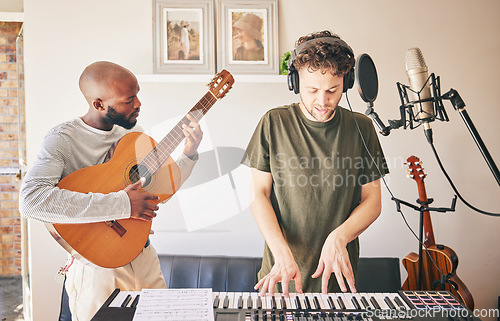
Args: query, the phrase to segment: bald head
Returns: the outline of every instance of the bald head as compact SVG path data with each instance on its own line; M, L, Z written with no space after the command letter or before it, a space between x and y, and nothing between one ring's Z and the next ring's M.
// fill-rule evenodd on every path
M89 103L97 99L104 100L111 98L114 93L113 91L117 84L125 82L137 82L136 77L127 69L117 64L106 61L98 61L87 66L82 73L79 80L79 86L81 91Z
M89 105L88 112L82 118L83 121L92 127L104 130L110 130L115 124L128 129L132 128L136 123L141 104L137 96L140 89L137 79L129 70L117 64L105 61L98 61L87 66L82 73L80 77L79 86Z

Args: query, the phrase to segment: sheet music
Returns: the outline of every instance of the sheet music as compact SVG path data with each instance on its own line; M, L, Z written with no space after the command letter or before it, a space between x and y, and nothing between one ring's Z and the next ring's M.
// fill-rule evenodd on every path
M212 289L144 289L142 293L134 315L133 321L190 321L194 320L201 321L214 321L212 297Z

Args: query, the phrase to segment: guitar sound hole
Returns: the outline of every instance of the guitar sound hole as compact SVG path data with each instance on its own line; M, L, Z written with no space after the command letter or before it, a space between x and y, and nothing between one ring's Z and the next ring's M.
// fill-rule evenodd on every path
M144 187L145 187L150 184L151 180L151 175L145 165L137 164L132 167L129 173L129 178L131 183L134 183L140 180L141 177L144 177L146 180L143 186Z

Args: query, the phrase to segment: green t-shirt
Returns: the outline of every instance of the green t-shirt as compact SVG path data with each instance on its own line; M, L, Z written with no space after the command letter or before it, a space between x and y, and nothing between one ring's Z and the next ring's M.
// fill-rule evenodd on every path
M242 163L249 166L272 174L273 182L270 199L283 234L301 271L304 292L321 292L321 277L314 279L310 277L317 268L323 244L329 234L346 220L360 202L362 185L381 178L388 170L377 135L369 118L359 113L353 113L339 106L333 118L327 122L317 122L306 119L298 104L271 109L261 119L249 143ZM274 263L274 258L266 243L259 279L269 273ZM347 247L353 269L356 276L359 254L359 242L356 238ZM340 292L334 275L331 275L328 292ZM366 150L360 137L354 117L358 123L367 147L377 164L379 171ZM296 292L294 282L290 282L290 292ZM278 283L276 291L281 291L281 283Z

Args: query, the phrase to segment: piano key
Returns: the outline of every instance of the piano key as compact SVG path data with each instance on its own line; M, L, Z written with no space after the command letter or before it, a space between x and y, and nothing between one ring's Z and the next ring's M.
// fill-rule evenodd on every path
M340 307L340 309L344 309L345 311L346 307L346 306L343 299L343 296L339 295L337 295L336 298L336 300L338 304Z
M129 294L127 294L127 295L121 304L120 307L127 307L127 306L131 300L132 298L133 297Z
M314 298L313 294L311 293L304 293L303 302L304 303L303 307L308 310L310 310L314 308L313 298Z
M402 310L409 310L409 308L406 304L406 303L402 302L404 301L399 298L400 297L396 297L392 300L394 300Z
M237 309L238 307L238 300L242 293L240 292L233 292L235 293L231 296L230 297L230 307L234 308L232 309Z
M277 309L284 309L286 308L286 304L284 296L280 293L276 296Z
M228 297L227 303L228 303L227 307L228 309L232 309L235 308L235 297L236 293L234 292L227 292L227 299Z
M356 310L357 309L362 309L361 305L358 300L356 296L353 295L351 298L351 300Z
M132 307L136 307L138 303L140 298L140 294L137 294L132 302L130 306Z
M219 304L219 302L220 298L218 293L217 292L213 292L212 294L213 298L213 309L218 308Z
M270 293L266 293L265 297L263 299L263 309L271 309L272 304L271 300L272 296Z
M361 295L361 301L363 305L364 305L366 309L370 309L372 310L376 308L370 303L368 298L364 295Z
M271 299L271 309L277 309L277 304L275 296L272 296Z
M281 309L281 298L282 294L278 292L274 294L271 299L271 309L277 309ZM274 305L274 308L273 307Z
M295 296L296 309L303 309L303 307L301 303L300 296L300 294L297 294L296 298Z
M410 306L406 304L406 302L402 299L398 293L387 293L387 295L391 297L392 301L396 303L401 309L406 310L411 310Z
M387 296L384 297L384 302L388 305L391 310L395 310L397 309L395 305L392 303L391 299Z
M354 292L353 297L356 298L357 302L360 306L360 309L369 309L370 307L370 305L366 299L365 297L364 299L363 293L355 293Z
M243 293L239 292L237 293L235 293L234 302L236 310L237 309L242 309L244 306L244 300Z
M255 292L254 292L251 293L252 303L253 309L258 309L258 301L259 293Z
M328 296L327 294L317 293L318 298L320 303L320 307L323 309L329 309L330 307L327 301L328 300Z
M223 300L223 306L221 306L225 309L229 308L229 296L232 294L228 292L228 294L227 292Z
M253 305L252 295L251 297L250 293L247 297L246 301L246 305L247 309L252 309Z
M313 299L314 309L321 309L320 299L317 294L313 294Z
M294 310L297 309L296 298L296 293L289 293L289 297L287 301L289 308L290 309ZM288 304L289 303L291 304Z
M228 301L226 300L228 292L220 292L219 295L219 304L218 308L223 309L224 307L224 303Z
M354 303L353 305L351 298L352 298L352 293L346 292L345 293L341 293L341 294L343 297L343 301L346 307L346 309L355 309Z
M376 309L380 310L381 308L376 299L374 295L376 294L371 293L373 294L369 295L369 300L373 305L375 308Z
M289 298L289 296L284 296L282 293L281 296L280 302L282 309L287 309L291 308L291 304Z
M334 300L331 295L328 295L328 296L327 300L329 305L331 309L335 309L337 308L335 303Z
M382 293L374 293L374 296L377 301L377 302L380 307L380 309L385 310L390 310L390 308L386 303L384 300L386 295L385 295Z
M310 310L312 309L311 300L309 300L310 295L309 293L304 296L305 305L306 309Z

